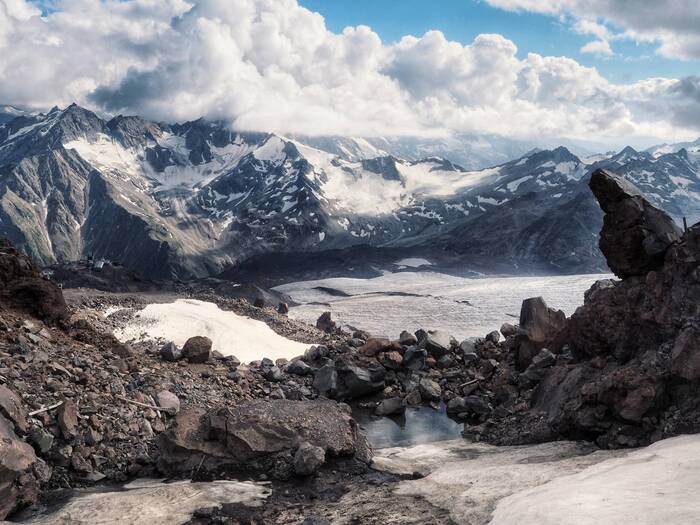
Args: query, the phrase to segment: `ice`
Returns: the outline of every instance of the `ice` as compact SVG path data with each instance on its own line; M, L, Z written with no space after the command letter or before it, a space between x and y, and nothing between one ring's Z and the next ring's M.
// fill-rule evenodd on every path
M700 434L663 440L645 448L630 453L626 457L611 459L590 467L578 473L558 478L546 484L519 492L501 501L495 509L491 525L597 525L601 524L670 525L689 525L700 523L700 499L697 494L700 483Z
M417 268L423 266L430 266L433 264L429 260L422 258L411 257L407 258L404 258L393 263L398 266L402 266L406 267Z
M189 522L194 512L201 508L217 507L223 504L240 504L253 507L261 506L272 491L264 484L246 481L217 481L208 483L183 481L171 483L164 483L157 480L139 480L120 489L112 490L78 491L76 495L64 503L56 510L22 521L34 525L104 525L113 524L134 525L146 523L150 525L166 525Z
M389 273L372 279L336 278L292 283L277 287L302 305L291 308L290 316L313 323L323 311L329 310L340 323L367 330L374 334L395 337L403 330L415 331L420 328L445 330L458 338L483 335L500 327L503 322L517 323L522 301L530 297L542 296L549 305L562 310L569 316L583 301L583 294L595 281L613 277L608 274L532 277L474 278L458 277L436 272L417 271L413 272ZM337 289L350 296L331 295L318 287Z
M116 330L114 335L121 341L163 339L182 345L192 336L207 336L213 341L213 349L224 355L233 355L245 363L265 357L275 360L279 358L290 358L303 354L310 345L290 340L276 333L263 322L240 316L232 312L221 310L216 304L192 299L180 299L172 303L147 305L138 315L136 319L123 328Z
M402 481L395 490L396 496L410 496L423 498L436 506L447 510L455 523L467 525L488 523L495 505L501 500L529 488L540 486L559 477L578 473L592 465L626 453L617 451L599 451L591 453L591 447L565 441L514 447L497 447L461 439L418 445L413 447L380 449L375 452L374 468L405 475L419 472L426 476L418 480ZM544 525L544 522L520 522L525 525ZM555 522L561 525L574 523L566 520ZM550 500L564 495L557 493L550 495ZM542 508L548 508L548 502L540 502ZM632 521L620 521L616 523L635 523ZM599 520L598 524L611 523Z

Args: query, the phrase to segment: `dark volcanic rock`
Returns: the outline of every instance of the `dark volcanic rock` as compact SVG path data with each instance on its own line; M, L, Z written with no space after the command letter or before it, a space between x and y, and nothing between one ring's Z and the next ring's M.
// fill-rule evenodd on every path
M189 363L204 363L208 361L211 355L212 342L209 338L201 336L196 336L187 340L182 349L182 355Z
M606 215L600 237L600 248L607 260L609 267L617 276L622 278L639 275L644 275L650 271L658 269L663 265L664 255L670 244L679 240L682 232L668 214L649 203L632 183L606 170L598 170L591 175L590 187Z
M316 323L316 327L320 330L326 333L331 333L335 332L337 328L336 323L332 320L331 316L331 312L323 312L319 317Z
M166 361L169 361L173 362L178 360L183 357L182 353L182 349L178 348L173 342L169 342L161 347L160 352L161 358Z
M4 303L22 309L48 323L63 323L70 317L61 291L55 284L42 278L39 270L29 258L17 250L6 240L0 239L0 304Z
M371 452L365 438L360 432L357 425L343 405L328 401L255 400L234 407L217 409L209 412L200 409L183 411L177 416L174 427L159 437L160 455L157 466L163 474L211 479L245 471L261 472L277 478L287 478L294 472L295 454L304 443L318 447L330 456L353 456L362 462L370 462Z
M0 415L0 521L13 512L38 500L40 483L48 477L48 468L36 455L33 448L28 444L17 437L11 421Z
M535 355L548 343L552 341L563 329L566 323L566 316L562 311L549 308L541 297L527 299L522 303L520 317L520 329L516 336L516 363L518 370L524 371L530 364Z

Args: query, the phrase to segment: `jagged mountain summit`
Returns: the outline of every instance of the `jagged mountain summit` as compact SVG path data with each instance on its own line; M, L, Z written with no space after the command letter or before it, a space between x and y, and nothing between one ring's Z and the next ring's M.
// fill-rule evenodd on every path
M43 114L20 114L0 126L0 235L9 238L43 264L75 260L87 254L118 261L151 277L178 278L212 275L256 255L293 252L316 253L367 245L376 249L421 253L452 263L497 261L503 268L544 271L602 270L605 266L596 244L602 217L584 184L593 168L612 167L646 191L652 200L678 218L698 211L698 165L682 151L658 156L628 151L592 164L583 161L566 149L534 150L515 160L474 172L439 156L408 160L367 145L348 154L348 142L335 137L314 143L268 133L236 132L222 123L203 120L170 125L122 115L106 120L76 105Z

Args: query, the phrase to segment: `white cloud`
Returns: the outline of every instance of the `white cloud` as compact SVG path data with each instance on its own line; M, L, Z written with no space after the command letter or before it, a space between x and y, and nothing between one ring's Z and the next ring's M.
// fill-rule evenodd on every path
M552 15L566 15L575 18L575 28L580 29L581 25L588 25L591 29L595 24L610 32L609 28L595 21L603 21L608 25L621 30L616 36L630 38L638 41L655 42L659 43L658 53L669 58L690 59L700 58L700 2L696 0L486 0L490 5L504 9L529 11ZM609 40L612 36L603 36L592 31L587 31L603 40Z
M431 31L420 37L408 36L388 46L367 26L348 28L339 34L328 31L321 16L299 6L295 0L190 0L193 4L180 0L56 0L56 11L44 17L25 0L0 0L0 101L40 108L77 102L101 111L130 113L165 121L194 119L201 116L228 119L236 128L299 133L368 135L448 133L454 131L480 131L522 137L632 140L636 137L657 137L664 140L690 138L700 128L700 121L681 117L684 111L700 104L690 84L678 80L657 79L621 85L610 83L596 71L565 57L548 57L532 54L519 58L515 44L501 35L483 34L467 45L447 40L440 31ZM597 38L591 50L605 51L604 44L610 36L603 25L583 22L578 29Z
M610 56L614 55L614 54L608 41L606 40L594 40L584 45L580 50L582 53L586 53L591 54L602 56Z

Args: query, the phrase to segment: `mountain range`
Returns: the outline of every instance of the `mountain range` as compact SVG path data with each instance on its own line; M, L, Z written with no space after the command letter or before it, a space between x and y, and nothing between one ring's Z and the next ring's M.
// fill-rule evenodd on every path
M640 152L628 147L618 153L580 159L565 147L525 151L526 143L510 149L491 136L482 140L505 156L491 167L475 171L442 154L459 148L459 137L439 148L436 143L395 139L281 136L272 133L236 132L224 123L204 120L175 124L157 123L129 115L105 119L86 109L73 105L34 115L6 106L0 108L0 236L9 238L43 265L76 260L86 255L115 260L150 277L182 279L213 275L259 257L285 259L284 254L319 254L350 250L348 264L361 264L364 253L417 254L446 265L472 265L505 271L548 272L598 271L607 268L596 244L603 216L586 187L587 179L596 168L607 167L634 182L654 202L680 221L686 216L691 224L700 218L700 142L663 146ZM477 139L462 141L462 157ZM473 166L486 161L475 157Z

